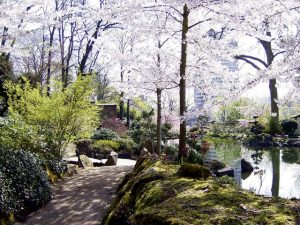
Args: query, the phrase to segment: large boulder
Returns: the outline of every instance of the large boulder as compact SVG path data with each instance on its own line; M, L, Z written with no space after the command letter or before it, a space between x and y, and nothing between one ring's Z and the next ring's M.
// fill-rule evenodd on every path
M116 166L118 158L118 153L117 153L113 151L112 151L108 157L107 156L107 161L105 162L105 166Z
M242 172L252 172L254 169L251 163L247 161L243 158L242 160L241 158L241 168Z

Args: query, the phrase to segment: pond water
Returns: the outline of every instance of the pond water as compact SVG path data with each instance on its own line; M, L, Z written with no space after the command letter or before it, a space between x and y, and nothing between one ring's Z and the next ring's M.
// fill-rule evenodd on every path
M221 143L212 145L205 157L206 160L218 159L234 169L235 173L234 179L242 188L250 190L258 194L268 196L279 196L285 198L296 198L300 199L300 148L284 148L262 149L254 149L248 148L237 143L227 142L229 143ZM246 173L241 173L241 161L242 157L252 164L255 169L252 173L244 174Z

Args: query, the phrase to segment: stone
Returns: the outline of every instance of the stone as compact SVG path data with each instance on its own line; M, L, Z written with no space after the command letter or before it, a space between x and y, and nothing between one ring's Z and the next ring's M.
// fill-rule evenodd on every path
M105 162L105 166L116 166L118 158L118 153L117 153L113 151L112 151L108 157L107 156L107 161Z
M89 159L90 158L85 155L80 155L79 158L81 163L83 167L84 168L89 167L93 167L93 162Z
M151 156L151 153L145 148L143 148L141 152L140 156L145 156L143 155Z
M226 166L224 163L217 160L212 160L209 162L210 170L215 171L225 168Z
M144 148L146 148L152 155L154 151L154 148L153 143L151 139L146 139L144 143Z
M243 158L242 160L241 158L241 168L242 172L252 172L254 169L251 163L247 161Z
M226 175L232 177L234 177L234 172L233 168L229 167L225 167L225 168L217 170L215 173L217 177L221 177Z

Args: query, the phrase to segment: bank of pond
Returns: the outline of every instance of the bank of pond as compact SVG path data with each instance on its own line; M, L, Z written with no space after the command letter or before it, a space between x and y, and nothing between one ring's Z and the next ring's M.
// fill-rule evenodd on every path
M262 148L258 148L248 147L234 141L219 141L211 145L207 153L204 157L204 160L214 160L216 159L223 162L234 170L234 178L237 184L244 189L250 190L257 194L267 196L290 198L295 198L300 199L300 148L290 147ZM242 173L241 168L241 159L244 159L252 164L254 168L253 172Z

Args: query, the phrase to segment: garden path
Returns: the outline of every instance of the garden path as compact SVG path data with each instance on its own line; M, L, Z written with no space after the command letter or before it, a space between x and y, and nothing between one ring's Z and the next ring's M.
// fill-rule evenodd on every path
M29 215L27 221L23 223L16 223L19 225L93 225L100 224L105 213L112 201L117 187L119 185L126 173L131 172L134 166L113 166L111 167L97 167L84 169L80 169L77 174L71 177L64 178L64 180L58 183L53 186L53 198L47 205L36 212Z

